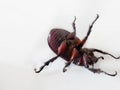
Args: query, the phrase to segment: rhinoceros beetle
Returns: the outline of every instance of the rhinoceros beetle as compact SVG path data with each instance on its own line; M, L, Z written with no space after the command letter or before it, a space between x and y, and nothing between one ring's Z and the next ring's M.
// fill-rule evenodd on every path
M94 68L94 64L100 59L104 59L104 57L102 56L96 57L94 54L94 52L97 52L102 54L109 55L115 59L119 59L120 57L119 55L119 57L115 57L115 56L107 52L94 48L83 48L83 47L87 40L91 32L93 25L99 17L98 13L97 16L94 21L93 21L91 25L89 25L89 28L86 36L81 40L76 36L76 28L75 26L76 16L72 24L73 30L74 30L73 32L69 32L68 30L57 28L52 29L49 34L48 39L48 43L49 47L53 50L54 53L56 53L56 56L45 62L43 66L41 66L39 70L35 69L34 69L36 73L38 73L42 71L44 67L49 65L50 62L54 62L58 57L61 57L68 62L65 63L64 69L63 67L63 72L67 71L67 69L66 68L72 63L79 66L83 66L89 70L94 73L103 73L107 75L114 76L118 75L117 74L116 70L114 74L111 74L104 71L99 68Z

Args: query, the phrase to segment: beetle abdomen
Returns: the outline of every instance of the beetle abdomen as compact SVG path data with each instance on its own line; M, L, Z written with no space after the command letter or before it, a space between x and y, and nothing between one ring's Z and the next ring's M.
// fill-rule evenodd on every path
M70 32L67 31L63 29L52 29L49 34L48 39L48 43L51 49L57 54L58 50L58 48L62 42L65 38Z

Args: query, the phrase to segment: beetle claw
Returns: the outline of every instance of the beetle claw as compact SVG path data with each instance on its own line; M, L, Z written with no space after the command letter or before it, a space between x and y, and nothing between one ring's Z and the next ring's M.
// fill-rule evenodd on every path
M117 75L117 71L116 70L114 74L111 74L104 72L106 75L112 76L116 76Z
M36 68L34 69L35 73L40 73L45 66L42 66L38 71Z
M34 69L35 73L39 73L36 68Z
M65 68L63 68L63 72L66 72L68 70Z

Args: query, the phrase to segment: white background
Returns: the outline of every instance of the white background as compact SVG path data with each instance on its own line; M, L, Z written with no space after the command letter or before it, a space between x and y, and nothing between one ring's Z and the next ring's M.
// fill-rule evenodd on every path
M100 60L95 66L98 67L110 73L114 73L115 70L119 73L116 77L112 77L102 74L94 74L84 68L76 66L72 64L68 69L67 73L63 73L62 70L64 66L65 61L60 58L56 61L47 67L39 74L34 73L33 69L36 67L38 68L46 61L51 58L55 55L49 47L47 43L47 39L50 29L56 27L63 28L72 31L72 27L71 24L75 15L77 18L76 24L77 28L77 35L82 39L86 35L88 28L89 24L95 19L97 13L100 17L93 27L92 32L85 46L86 47L92 47L104 50L113 54L116 56L120 56L120 1L118 0L0 0L0 90L106 90L120 90L120 60L115 60L109 56L105 56L105 60ZM98 56L102 54L95 55Z

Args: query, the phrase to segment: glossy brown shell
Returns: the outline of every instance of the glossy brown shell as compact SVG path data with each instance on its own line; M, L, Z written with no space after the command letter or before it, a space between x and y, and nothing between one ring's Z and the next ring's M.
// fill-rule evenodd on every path
M71 33L66 30L62 29L52 29L49 34L48 39L48 44L49 46L54 52L55 53L57 54L58 50L58 48L67 35ZM72 49L69 48L71 47L67 47L67 50L62 54L64 55L61 55L62 58L68 61L70 58L72 53Z

